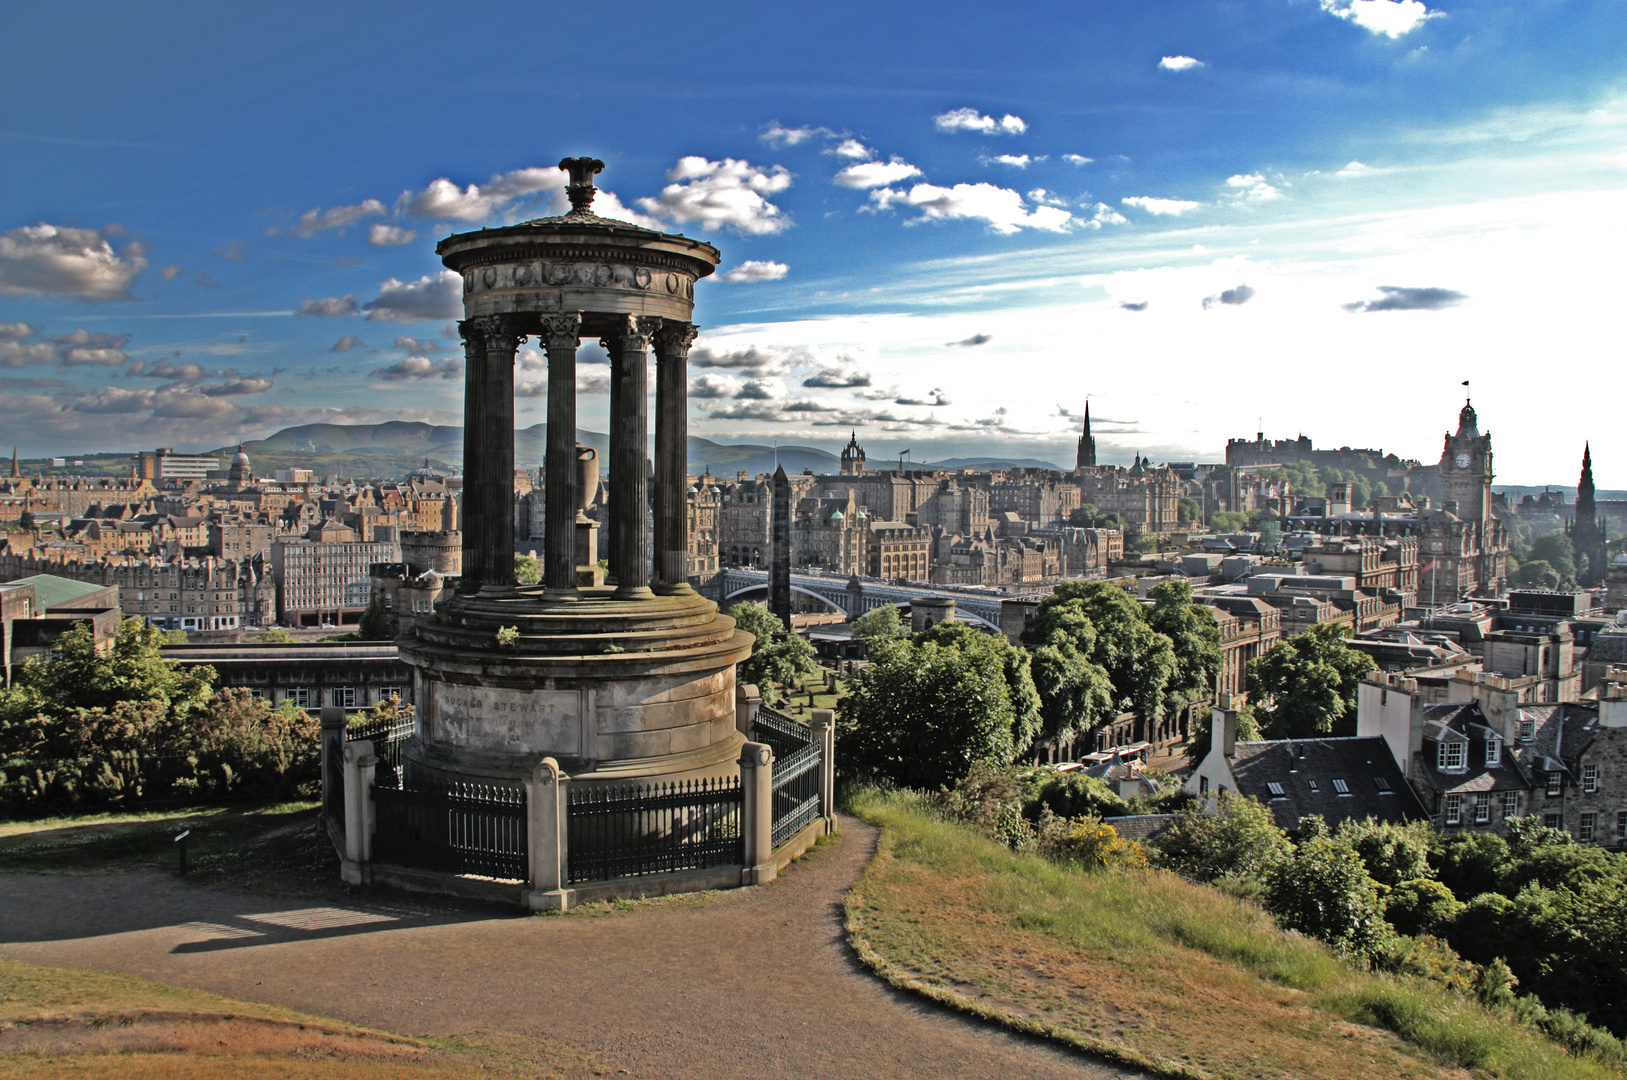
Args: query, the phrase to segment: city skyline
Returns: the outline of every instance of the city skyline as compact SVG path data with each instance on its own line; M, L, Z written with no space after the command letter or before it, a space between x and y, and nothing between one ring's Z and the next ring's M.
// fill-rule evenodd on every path
M1601 488L1627 487L1627 436L1585 407L1627 392L1627 367L1602 350L1615 330L1599 257L1624 239L1620 22L1611 6L1426 5L1415 0L1306 0L1239 10L1227 4L1015 9L996 24L968 6L717 14L692 23L653 6L634 9L644 31L586 47L600 29L589 14L478 10L428 34L429 8L407 7L390 23L303 5L250 16L193 6L15 13L7 54L0 230L0 412L25 456L159 445L208 449L306 422L460 421L457 295L432 252L443 235L562 211L561 155L591 153L607 161L598 212L707 239L725 252L719 276L698 288L691 431L714 441L838 445L855 426L877 460L908 446L918 459L1000 455L1068 461L1087 399L1103 459L1221 459L1227 437L1310 435L1319 446L1370 446L1431 462L1457 411L1464 378L1495 441L1500 485L1565 482L1590 438ZM1582 416L1532 418L1534 369L1557 356L1574 368ZM603 429L605 369L586 348L580 383L583 427ZM539 355L521 353L519 426L543 420ZM33 43L70 36L104 65L73 70Z

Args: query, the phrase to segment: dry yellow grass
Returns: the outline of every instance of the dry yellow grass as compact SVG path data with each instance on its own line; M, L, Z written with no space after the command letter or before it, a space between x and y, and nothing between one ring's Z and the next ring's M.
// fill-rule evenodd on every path
M1281 932L1259 908L1166 874L1082 873L1019 854L913 807L907 797L859 797L855 809L885 827L879 855L848 900L848 926L855 948L885 978L949 1004L1170 1076L1239 1078L1243 1080L1352 1080L1471 1075L1534 1077L1603 1077L1617 1074L1597 1061L1575 1059L1550 1042L1502 1023L1473 1003L1409 982L1378 977L1347 967L1317 943ZM1456 1034L1467 1030L1488 1050L1469 1062L1378 1028L1354 1022L1357 1002L1376 993L1401 993L1410 1004L1423 995L1433 1018Z

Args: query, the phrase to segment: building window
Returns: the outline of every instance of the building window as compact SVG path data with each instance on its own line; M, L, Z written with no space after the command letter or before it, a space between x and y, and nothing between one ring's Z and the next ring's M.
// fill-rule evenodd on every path
M295 687L285 691L284 700L291 703L297 707L304 708L310 707L310 693L309 688L301 687Z
M1563 777L1561 773L1555 771L1547 773L1546 784L1546 795L1549 797L1557 797L1562 794L1563 782Z
M1317 780L1313 778L1307 778L1308 789L1313 793L1319 792L1319 785Z
M1546 828L1558 829L1562 828L1562 819L1560 813L1546 813L1543 817L1543 823Z
M1462 794L1452 793L1445 796L1444 805L1444 823L1448 825L1456 825L1461 823L1462 815Z
M331 704L334 706L350 708L356 706L356 692L354 687L334 687L331 691Z
M1504 793L1503 800L1503 818L1508 819L1518 816L1518 796L1517 792L1509 791Z
M1586 764L1583 768L1583 792L1590 794L1597 792L1598 788L1598 764Z
M1616 817L1616 838L1619 840L1627 840L1627 811L1618 811Z
M1450 741L1443 741L1438 744L1437 760L1438 768L1444 771L1455 770L1462 770L1465 766L1466 756L1465 752L1466 748L1464 742Z
M1489 792L1476 793L1474 809L1474 821L1478 824L1488 823L1491 819L1491 796Z
M1343 778L1335 778L1332 782L1335 792L1342 796L1351 794L1347 783Z
M1200 776L1199 781L1199 793L1202 795L1207 795L1209 790L1209 778L1206 776Z
M1518 734L1521 741L1528 741L1534 738L1534 734L1535 724L1533 719L1522 718L1519 724Z
M1387 777L1380 776L1376 776L1372 778L1376 790L1381 793L1385 794L1392 793L1392 785Z
M1501 754L1501 739L1493 737L1486 740L1485 751L1485 765L1494 767L1500 764Z
M1287 798L1282 784L1278 782L1268 782L1267 787L1273 799Z
M389 685L380 687L378 692L380 701L384 701L393 697L398 699L401 695L399 686Z
M1578 840L1583 843L1591 843L1594 839L1596 826L1597 814L1590 812L1579 815Z

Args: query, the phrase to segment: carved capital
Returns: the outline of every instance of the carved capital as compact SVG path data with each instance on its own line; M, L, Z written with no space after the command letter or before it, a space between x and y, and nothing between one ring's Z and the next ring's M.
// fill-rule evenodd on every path
M606 344L617 351L647 352L653 339L662 326L663 321L660 317L627 315L623 323L612 333L606 335Z
M580 345L580 333L582 318L580 312L553 316L544 316L541 321L542 327L540 336L547 349L569 349L574 351Z
M488 355L495 354L506 356L511 362L517 349L528 338L519 319L505 315L486 315L460 321L457 326L467 349L479 349Z
M655 346L659 358L679 358L686 359L690 349L698 334L698 328L693 324L667 320L657 332L655 338Z

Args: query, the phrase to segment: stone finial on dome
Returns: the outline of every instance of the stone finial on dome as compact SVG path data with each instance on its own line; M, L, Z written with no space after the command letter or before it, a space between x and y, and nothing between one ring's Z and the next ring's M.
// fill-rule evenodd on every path
M604 162L590 157L563 158L559 163L558 168L569 173L570 181L565 190L572 207L571 214L590 215L592 202L598 190L593 182L593 177L604 170Z

